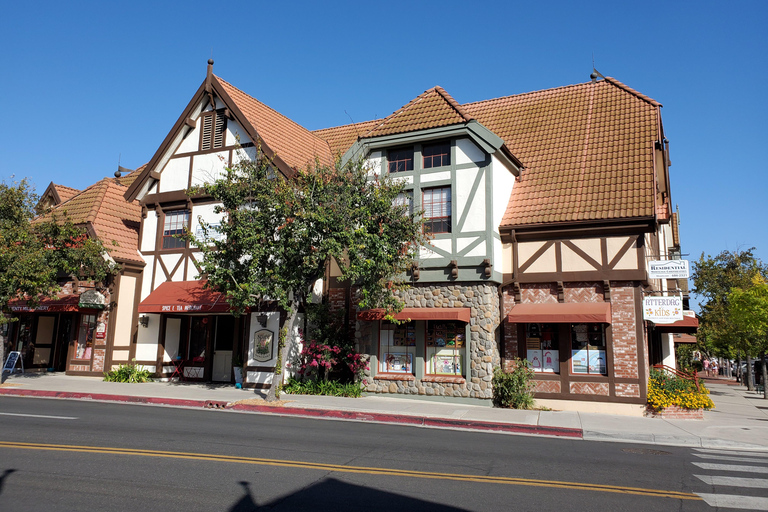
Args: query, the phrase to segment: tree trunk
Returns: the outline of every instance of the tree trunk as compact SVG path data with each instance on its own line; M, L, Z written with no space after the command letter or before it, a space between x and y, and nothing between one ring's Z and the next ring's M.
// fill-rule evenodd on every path
M741 370L741 356L740 351L737 352L736 369L736 379L737 383L741 383L743 379L742 373Z
M761 354L762 381L764 394L764 399L768 399L768 392L766 384L768 381L768 369L766 363L766 351Z
M5 337L0 335L0 384L5 383L5 373L2 368L4 367L5 363ZM10 332L10 329L7 331Z
M751 356L747 355L746 358L746 376L745 376L747 388L750 391L754 391L754 381L752 377L753 373L753 364Z
M288 316L284 325L281 329L278 338L278 358L272 380L266 399L267 402L272 402L279 398L279 390L282 386L283 374L285 367L285 362L288 352L288 341L294 331L294 324L297 317L298 305L292 301L289 307Z

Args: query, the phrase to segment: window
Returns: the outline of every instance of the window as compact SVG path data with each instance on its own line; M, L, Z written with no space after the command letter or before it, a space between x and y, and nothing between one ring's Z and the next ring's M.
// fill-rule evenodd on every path
M208 329L210 318L206 316L193 316L191 320L189 339L189 351L188 358L195 363L204 362L206 357L206 350L208 335Z
M438 188L423 189L423 203L425 223L425 232L430 233L451 233L451 187L438 187Z
M607 375L606 355L605 330L604 324L594 324L571 324L571 331L572 345L571 370L573 374L590 374Z
M413 148L402 148L404 149L390 150L387 155L389 173L413 171L414 167L414 153Z
M459 376L463 375L464 367L465 327L464 322L452 322L430 321L427 326L426 333L426 352L427 374Z
M78 333L77 344L75 350L75 359L91 359L94 334L96 323L96 315L90 314L82 314L81 317Z
M425 169L450 165L450 158L451 148L450 143L446 142L438 143L439 144L424 145L422 149L423 163L423 168Z
M226 121L225 112L223 109L205 113L202 116L201 150L205 150L219 148L224 147L226 127Z
M405 191L398 194L394 201L394 206L398 207L402 207L404 210L404 215L413 215L413 195L412 191Z
M558 338L559 324L545 324L531 323L525 325L526 341L525 339L527 349L526 358L530 363L535 372L559 373L559 342Z
M189 211L185 210L166 211L165 214L163 232L162 249L177 249L186 247L186 239L175 237L183 234L189 223Z
M379 371L383 373L413 374L413 363L415 355L415 347L416 343L415 330L415 325L412 321L405 324L396 325L385 321L381 326L380 332L379 355Z

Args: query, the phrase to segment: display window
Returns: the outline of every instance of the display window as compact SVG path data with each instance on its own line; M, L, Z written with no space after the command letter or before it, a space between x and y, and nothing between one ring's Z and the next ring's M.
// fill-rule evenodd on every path
M92 314L81 314L77 340L75 351L75 359L90 359L92 354L93 342L96 323L96 315Z
M404 324L395 324L388 322L383 322L380 329L379 356L379 371L383 373L408 374L413 375L413 364L415 356L416 340L415 324L412 321Z
M552 324L530 323L525 325L526 343L526 358L530 363L535 372L554 373L559 373L559 324Z
M571 366L571 372L574 374L586 374L607 375L605 328L605 324L592 323L588 324L571 324L571 341L572 345Z
M465 346L466 341L465 324L461 322L452 322L430 321L427 326L426 333L426 373L433 375L444 375L459 376L463 375Z

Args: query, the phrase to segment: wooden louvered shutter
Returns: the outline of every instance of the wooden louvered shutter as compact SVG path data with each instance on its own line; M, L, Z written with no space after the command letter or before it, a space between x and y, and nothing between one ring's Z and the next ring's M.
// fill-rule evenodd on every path
M201 150L206 150L211 148L212 137L213 119L213 115L204 115L202 121L202 131L201 146Z
M224 146L224 142L226 127L226 118L224 115L224 110L217 110L215 114L215 123L213 137L213 148L220 148Z

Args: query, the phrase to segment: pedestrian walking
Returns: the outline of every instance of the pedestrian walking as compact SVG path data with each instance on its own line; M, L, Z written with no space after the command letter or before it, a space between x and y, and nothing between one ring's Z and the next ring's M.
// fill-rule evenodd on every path
M708 376L710 375L710 360L705 358L703 362L703 366L705 374Z

